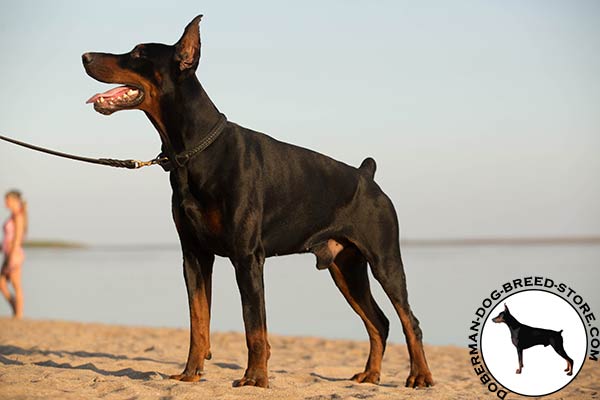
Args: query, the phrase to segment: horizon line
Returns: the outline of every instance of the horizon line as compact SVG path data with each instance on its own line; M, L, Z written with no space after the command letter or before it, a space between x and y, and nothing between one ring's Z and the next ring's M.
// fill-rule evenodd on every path
M440 246L475 246L498 245L506 246L519 245L558 245L581 244L600 244L600 236L592 235L574 236L516 236L512 237L506 236L489 237L425 238L412 238L400 239L401 246L429 247ZM162 250L176 248L180 246L178 242L171 242L153 243L149 242L141 243L107 243L93 244L80 242L57 240L33 239L25 242L23 247L32 248L49 248L94 249L108 250L112 249L131 250L149 249L156 250Z

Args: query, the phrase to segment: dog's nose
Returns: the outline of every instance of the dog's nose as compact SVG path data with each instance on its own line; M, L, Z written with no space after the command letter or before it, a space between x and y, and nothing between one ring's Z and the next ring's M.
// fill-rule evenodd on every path
M82 55L82 60L84 64L88 64L92 62L93 61L93 57L91 53L87 52Z

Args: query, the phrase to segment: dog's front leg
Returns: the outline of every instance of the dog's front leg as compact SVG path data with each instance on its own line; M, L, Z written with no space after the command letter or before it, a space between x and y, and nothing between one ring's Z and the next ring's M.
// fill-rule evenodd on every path
M215 255L200 251L192 233L184 218L174 209L174 217L181 243L183 255L184 276L187 289L190 317L190 339L188 359L184 371L180 374L169 377L181 381L194 382L200 380L204 367L204 359L211 359L210 346L210 317L212 273Z
M523 366L523 349L519 348L517 348L518 356L519 367L518 368L516 371L516 374L521 374L521 373Z
M234 382L234 386L251 386L268 387L267 363L270 356L270 347L267 336L263 275L264 255L260 254L254 254L232 260L235 268L236 278L241 297L248 352L248 364L244 376L239 380Z
M183 381L192 382L199 381L204 370L204 359L211 359L210 346L210 322L211 288L212 271L214 259L214 255L199 255L197 256L192 253L184 252L184 273L188 296L190 316L190 339L188 359L184 371L180 374L171 376L170 378Z

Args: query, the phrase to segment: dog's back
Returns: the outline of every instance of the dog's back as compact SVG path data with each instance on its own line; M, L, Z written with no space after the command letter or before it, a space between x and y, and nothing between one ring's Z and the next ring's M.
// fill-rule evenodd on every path
M518 347L525 349L529 348L536 345L540 345L547 346L551 344L551 342L559 339L562 340L562 331L557 331L535 327L531 327L526 325L522 325L518 333Z
M339 235L345 228L342 224L347 223L349 214L354 218L364 215L365 222L378 213L394 213L392 204L373 179L377 163L371 158L367 158L356 168L314 151L276 140L270 136L230 123L222 136L220 146L235 150L220 155L221 163L228 168L228 172L237 176L236 180L251 183L262 211L262 223L263 241L267 255L280 254L289 254L304 250L334 234ZM205 175L212 167L201 161L192 166L192 174ZM305 225L291 231L280 222L286 220ZM210 165L211 155L207 153L206 163ZM307 236L309 232L315 234Z

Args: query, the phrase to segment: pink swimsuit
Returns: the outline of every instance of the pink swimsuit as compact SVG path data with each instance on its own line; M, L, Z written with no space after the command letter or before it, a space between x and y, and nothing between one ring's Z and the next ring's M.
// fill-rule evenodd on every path
M11 249L13 244L15 232L15 222L13 216L5 222L4 227L4 237L2 245L2 251L5 257L7 256ZM1 270L2 275L6 275L16 270L20 267L24 260L24 252L21 246L12 253L9 264L3 265L2 272Z

